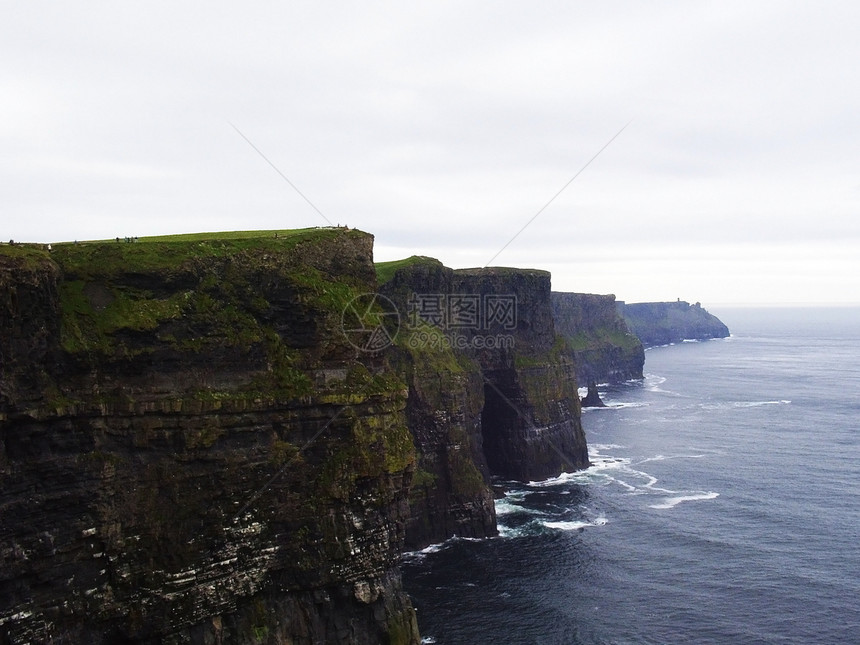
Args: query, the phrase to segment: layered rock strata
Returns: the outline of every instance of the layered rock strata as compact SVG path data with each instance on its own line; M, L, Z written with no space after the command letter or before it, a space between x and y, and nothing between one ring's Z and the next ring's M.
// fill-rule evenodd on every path
M550 304L550 276L547 272L512 269L451 270L433 259L416 257L382 269L384 283L379 288L404 314L398 345L413 366L407 409L419 456L417 479L423 483L413 489L411 519L407 528L407 543L416 548L448 537L493 535L496 531L489 476L525 481L542 479L588 465L572 356L555 333Z
M572 352L555 330L548 273L503 268L453 271L425 257L391 266L381 288L391 307L378 298L371 235L339 228L260 234L222 234L54 246L53 252L24 246L0 247L0 642L279 643L418 643L415 613L400 584L399 554L452 536L483 537L497 534L490 477L524 480L543 479L588 465Z
M276 239L210 239L55 246L52 254L19 247L0 250L0 553L0 642L177 643L418 643L415 614L401 586L397 562L403 547L415 453L407 425L405 383L378 357L355 350L342 334L340 316L346 301L375 288L370 235L335 230L300 232Z

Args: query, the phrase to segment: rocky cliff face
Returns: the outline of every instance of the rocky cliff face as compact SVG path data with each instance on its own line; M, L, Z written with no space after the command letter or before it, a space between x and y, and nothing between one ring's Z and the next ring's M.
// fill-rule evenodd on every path
M397 562L404 548L416 548L454 536L484 537L497 533L490 475L523 480L541 479L588 465L572 356L554 330L548 273L508 269L453 271L425 258L390 268L383 291L403 316L400 333L391 335L389 312L377 298L371 236L357 231L320 229L265 236L221 235L55 246L53 253L17 245L0 247L0 642L281 643L418 643L415 613L401 586Z
M408 385L378 356L355 350L341 332L341 311L354 295L376 289L369 234L331 230L302 232L276 239L207 239L56 246L52 254L18 247L0 249L0 642L303 643L418 643L415 614L400 585L397 561L404 543L416 455L407 424Z
M695 340L703 340L728 337L730 333L727 327L716 317L709 313L698 303L691 305L687 302L681 300L674 302L631 303L619 303L619 310L630 327L646 347L650 347L679 342L686 339Z
M617 309L614 295L604 295L552 292L552 309L557 332L565 337L573 349L578 383L583 386L592 383L618 383L626 380L642 378L645 357L642 344L632 332Z
M384 283L379 289L404 313L398 346L414 367L409 377L410 390L407 411L418 451L419 464L413 491L412 516L407 528L407 543L416 548L454 535L480 536L496 534L494 510L489 483L490 475L527 481L545 478L587 466L587 450L579 418L580 411L572 358L556 337L550 308L549 273L509 269L452 270L429 258L413 258L381 267Z
M381 278L380 293L391 299L401 316L397 344L384 350L389 359L401 367L408 383L407 418L416 445L418 462L410 497L410 516L406 533L406 549L415 550L454 536L469 537L485 537L497 534L493 496L488 484L489 474L483 450L481 415L484 404L484 388L479 365L464 353L451 346L435 326L421 322L414 294L440 296L436 301L444 304L451 289L452 271L434 259L421 258Z
M588 463L585 440L580 421L580 409L573 357L563 340L556 334L550 299L550 274L544 271L489 268L454 271L454 294L480 294L485 298L497 298L497 303L512 303L514 308L511 318L484 321L483 327L472 335L468 350L481 367L484 381L485 404L482 415L482 429L484 450L491 473L502 477L521 481L538 480L586 467ZM485 316L490 317L490 303L486 301ZM496 343L488 342L491 338L499 339Z

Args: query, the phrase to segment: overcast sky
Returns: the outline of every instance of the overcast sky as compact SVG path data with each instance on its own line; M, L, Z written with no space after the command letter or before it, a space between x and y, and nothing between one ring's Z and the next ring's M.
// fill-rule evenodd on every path
M860 2L832 2L399 2L327 3L317 2L226 3L4 2L0 27L0 238L40 242L203 231L293 228L343 223L375 234L377 261L429 254L454 267L501 265L549 269L555 290L613 293L626 301L687 299L704 303L858 303L860 295ZM515 240L511 239L611 140L610 144ZM310 206L232 126L236 126L317 208Z

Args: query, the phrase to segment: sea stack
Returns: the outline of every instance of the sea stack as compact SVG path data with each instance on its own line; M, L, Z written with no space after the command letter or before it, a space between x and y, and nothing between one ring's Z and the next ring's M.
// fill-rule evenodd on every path
M583 408L594 407L607 407L600 398L598 391L597 386L593 381L588 386L588 390L586 396L582 399L581 404Z

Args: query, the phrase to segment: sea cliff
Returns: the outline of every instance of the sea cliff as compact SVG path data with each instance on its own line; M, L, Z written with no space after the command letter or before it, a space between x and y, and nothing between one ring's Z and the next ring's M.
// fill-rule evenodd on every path
M588 466L587 448L581 424L573 355L555 329L550 303L550 275L543 271L497 268L453 270L432 259L416 257L401 262L378 265L381 280L380 290L406 315L400 345L413 356L411 363L418 366L430 356L443 359L452 367L434 370L430 380L413 371L407 408L419 456L419 471L426 484L413 494L412 517L407 529L407 543L415 548L455 535L477 537L496 534L490 476L526 481L542 479Z
M617 308L615 296L578 293L552 292L553 314L557 332L565 337L573 350L578 383L583 386L593 383L618 383L626 380L642 378L645 357L642 343L631 330Z
M726 325L715 316L706 311L698 302L692 305L685 301L678 300L674 302L618 303L619 311L631 329L640 339L646 347L660 346L687 340L704 340L729 337L730 333Z
M418 643L416 615L400 583L400 553L456 535L480 537L497 533L490 477L541 479L588 464L572 353L555 331L547 272L513 269L452 270L430 260L374 268L371 235L342 228L263 233L198 235L66 245L0 247L0 617L0 642L281 643ZM458 309L458 325L416 305L423 295L440 302L478 303L480 310Z
M407 386L378 356L355 351L341 331L341 311L354 295L376 289L371 236L356 231L299 231L276 238L186 239L54 246L53 252L6 246L0 254L0 451L2 527L0 531L0 638L3 642L174 643L418 643L415 613L401 586L397 563L405 538L409 490L416 459L406 415Z

